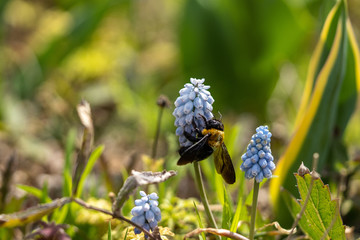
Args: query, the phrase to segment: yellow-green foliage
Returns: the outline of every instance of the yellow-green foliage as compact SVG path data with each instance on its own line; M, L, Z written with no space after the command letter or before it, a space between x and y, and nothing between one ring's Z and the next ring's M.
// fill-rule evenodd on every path
M197 206L199 206L199 202L195 199L190 198L186 199L182 199L177 197L173 197L169 199L163 199L160 205L160 208L162 212L162 219L159 225L168 227L174 232L178 234L184 234L198 227L198 221L196 212L194 206L193 202L195 201Z

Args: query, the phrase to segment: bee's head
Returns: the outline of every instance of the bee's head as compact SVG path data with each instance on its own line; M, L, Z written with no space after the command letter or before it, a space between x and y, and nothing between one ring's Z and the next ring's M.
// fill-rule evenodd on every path
M213 129L212 128L219 130L224 131L224 126L222 122L216 119L211 119L209 120L208 120L206 124L208 126L205 128L209 129Z
M207 120L204 115L199 115L199 117L203 120L203 124L204 124L206 129L216 129L222 131L224 131L224 127L223 123L219 120L212 118L214 119Z

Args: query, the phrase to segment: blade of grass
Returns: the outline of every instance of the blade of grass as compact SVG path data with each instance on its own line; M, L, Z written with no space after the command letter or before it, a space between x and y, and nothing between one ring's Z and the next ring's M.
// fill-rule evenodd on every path
M231 232L236 232L237 230L238 223L240 220L244 220L245 219L241 219L241 217L243 213L243 209L244 203L243 201L246 196L244 195L245 181L245 176L244 178L245 173L242 171L240 171L238 181L239 185L238 189L239 189L237 201L238 203L236 209L236 210L232 223L231 228Z
M232 214L233 210L232 209L232 204L227 191L225 187L223 187L223 194L224 199L222 215L222 229L229 229L231 224ZM225 240L228 238L224 237L220 237Z
M43 197L44 192L41 190L37 188L31 186L19 184L15 185L20 189L21 189L30 194L38 198L39 199L43 199L47 202L51 202L52 201L50 197L46 195L46 196Z
M72 171L71 164L71 158L75 147L76 133L75 129L71 129L68 133L66 141L65 154L65 162L63 172L63 195L66 196L71 196L72 188L72 182L71 175Z
M52 219L58 224L63 224L68 214L70 207L71 203L70 203L66 205L65 205L61 208L60 209L56 209L54 212L53 217Z
M91 154L87 164L79 181L77 194L76 195L77 197L81 196L82 190L83 192L83 188L85 181L85 180L90 173L94 166L97 160L98 160L104 149L104 147L105 146L101 145L97 147Z
M127 238L127 236L129 228L127 228L125 233L124 240L128 239Z
M197 216L198 221L199 225L199 228L204 228L204 226L202 222L201 217L197 208L197 206L195 202L193 200L193 202ZM201 233L203 240L206 240L206 237L204 232Z
M42 192L41 190L42 194L40 199L40 203L44 203L51 202L51 200L48 196L48 184L46 180L43 185Z
M2 185L0 189L0 212L3 212L6 202L6 197L9 192L10 181L14 172L15 172L15 154L12 154L12 155L7 162L5 169L5 170L2 174Z
M109 221L108 228L108 240L112 240L112 235L111 230L112 232L111 225L111 221Z
M232 223L230 229L231 232L236 232L237 230L237 226L240 219L242 209L243 205L243 200L242 196L239 196L238 199L238 203L235 214L234 215Z

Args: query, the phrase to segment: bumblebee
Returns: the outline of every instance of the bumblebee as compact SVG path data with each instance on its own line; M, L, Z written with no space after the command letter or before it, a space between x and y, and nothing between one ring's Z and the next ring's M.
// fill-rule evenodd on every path
M214 161L217 173L221 174L226 183L231 184L235 183L235 171L232 162L231 158L224 143L224 126L222 122L218 120L214 119L206 120L205 116L201 116L205 123L206 126L201 132L197 127L193 118L193 125L195 129L196 133L196 137L185 131L184 132L184 136L190 141L195 144L188 147L183 147L179 149L180 158L177 163L177 165L184 165L196 161L200 161L205 159L214 153Z

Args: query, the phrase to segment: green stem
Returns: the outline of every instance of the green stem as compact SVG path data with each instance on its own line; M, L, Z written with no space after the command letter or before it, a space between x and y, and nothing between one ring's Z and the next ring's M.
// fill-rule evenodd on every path
M193 165L194 165L195 175L195 180L197 184L200 195L201 200L204 206L205 211L210 222L211 227L216 228L218 228L215 221L214 217L210 209L210 208L205 191L204 186L201 175L201 171L199 162L194 162Z
M256 216L257 202L259 190L259 186L260 184L256 182L255 178L254 181L253 198L251 213L251 216L250 231L249 239L252 240L254 239L255 227L255 220Z

